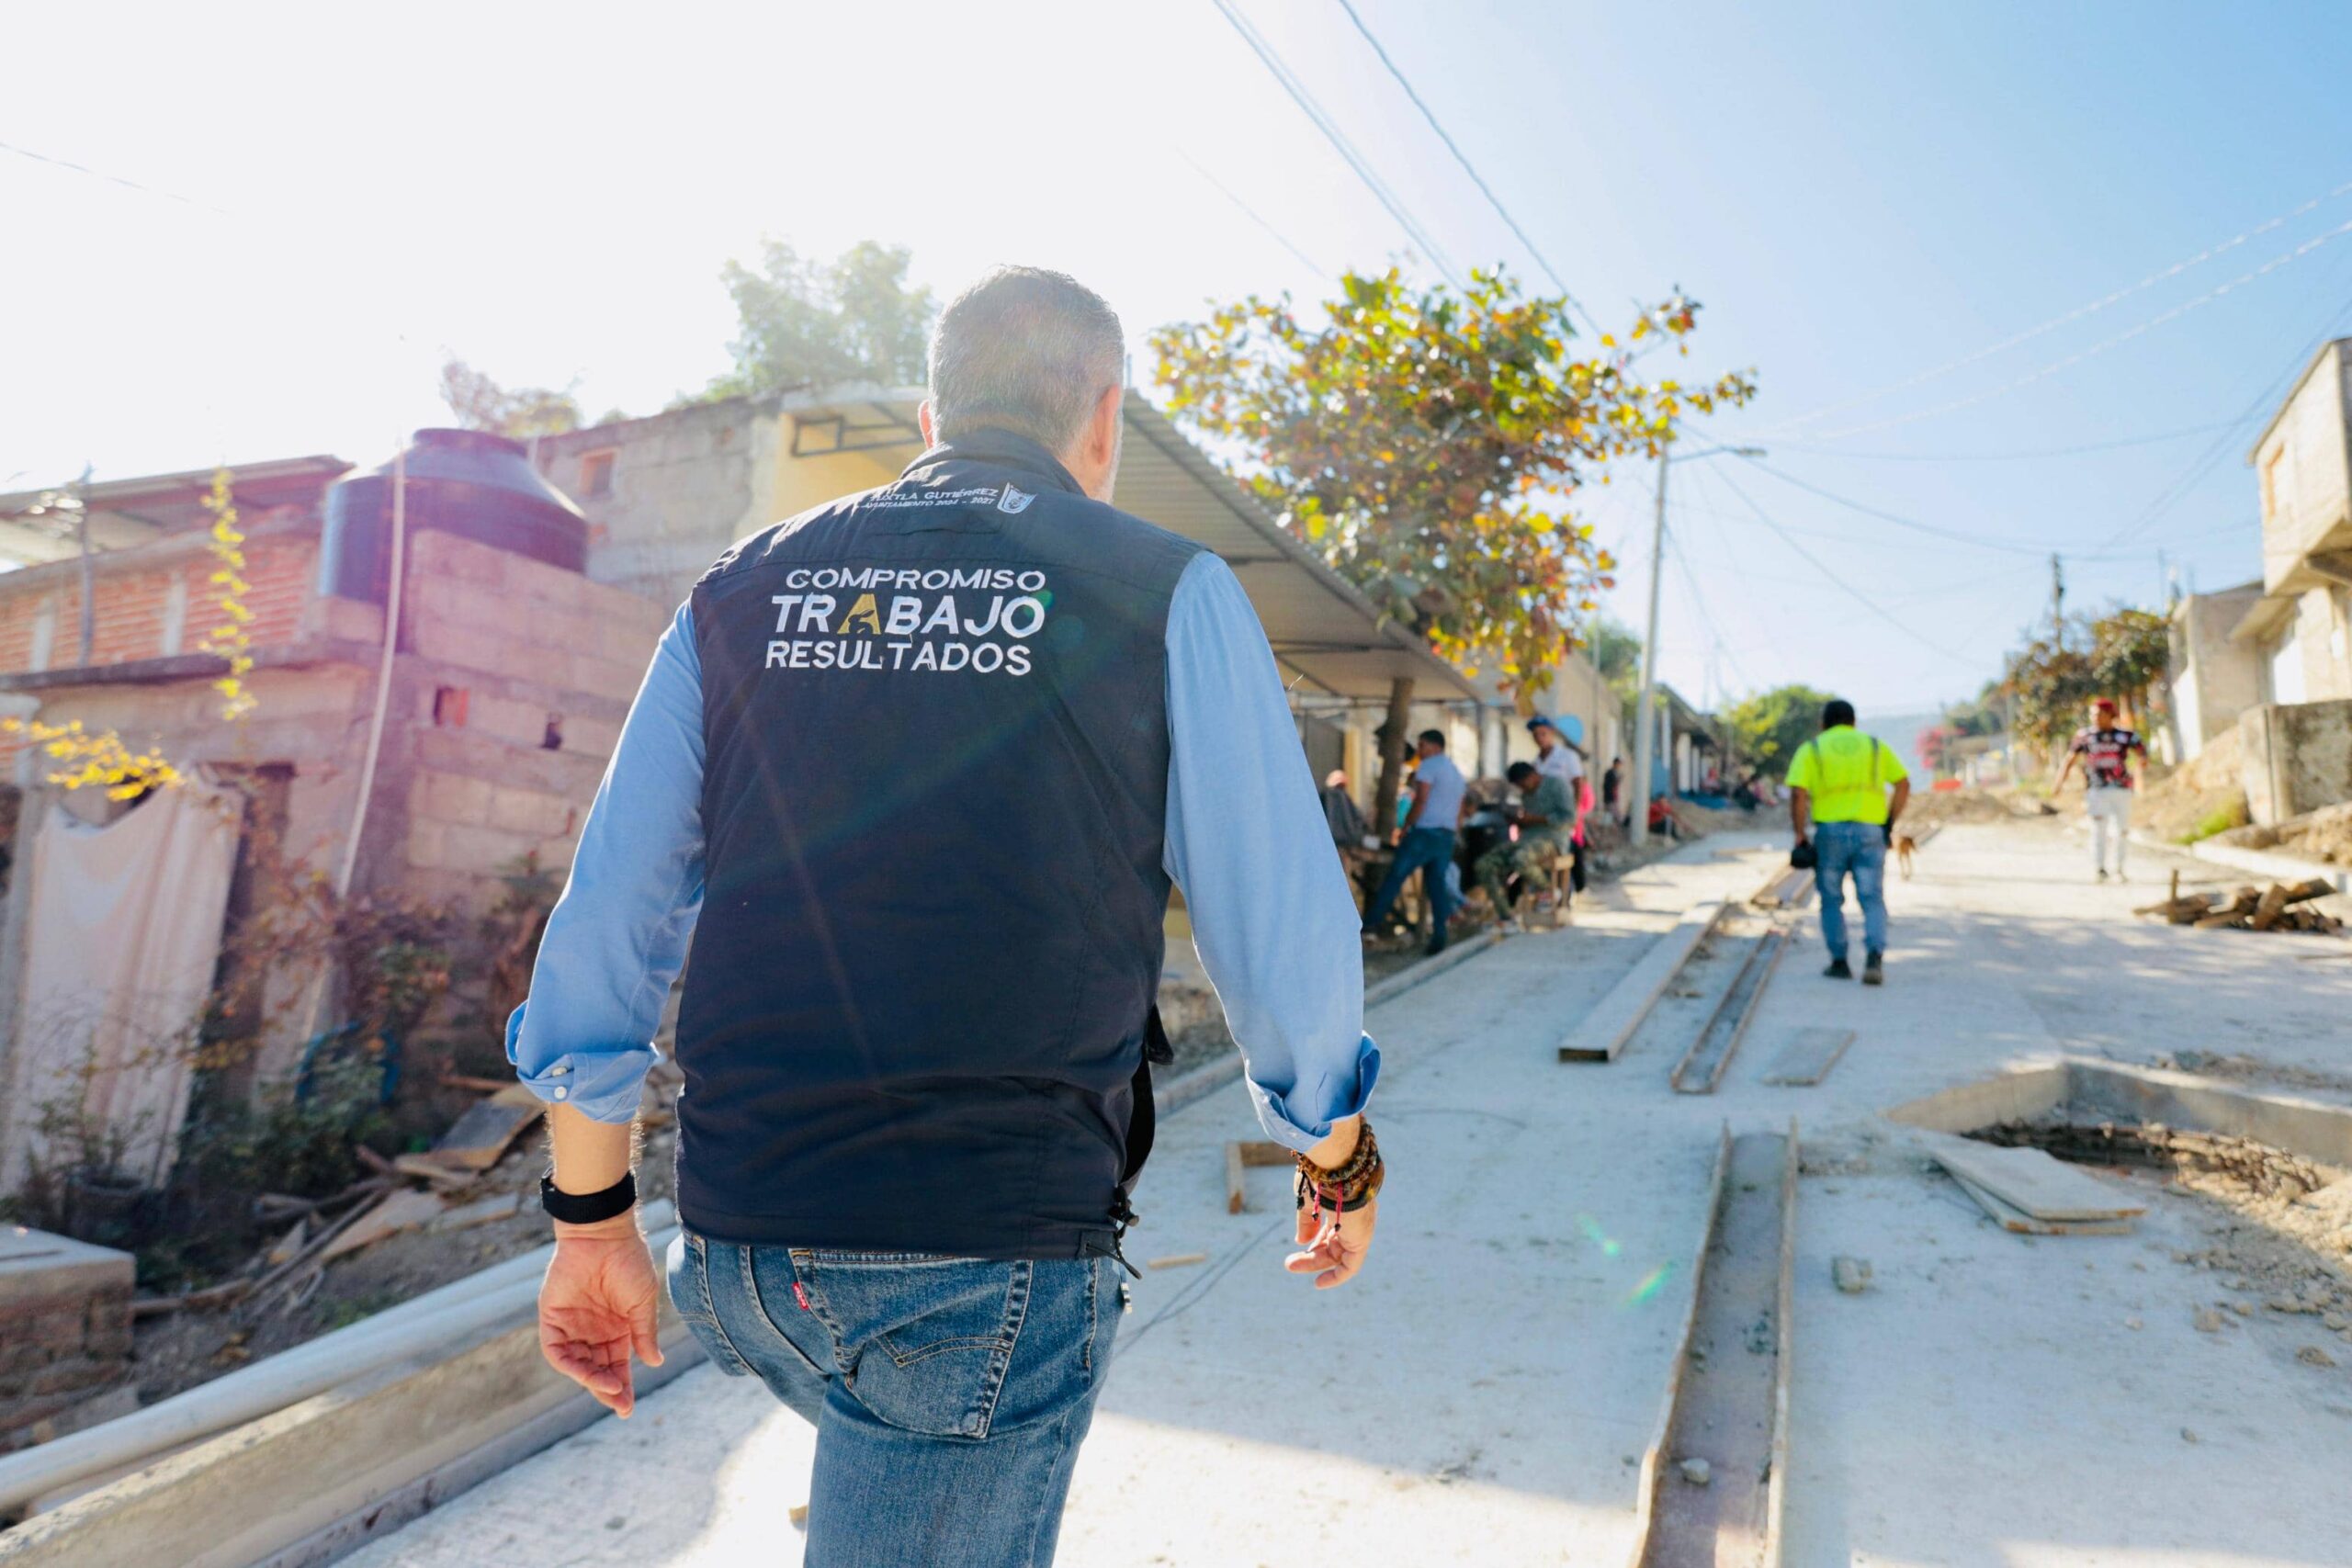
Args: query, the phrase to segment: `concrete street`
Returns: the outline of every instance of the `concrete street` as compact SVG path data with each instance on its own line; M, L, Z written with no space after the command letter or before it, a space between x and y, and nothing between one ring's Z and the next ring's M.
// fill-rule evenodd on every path
M1059 1560L1067 1564L1622 1564L1632 1541L1637 1460L1658 1415L1717 1131L1802 1126L1789 1562L2081 1568L2095 1564L2341 1565L2352 1527L2352 1345L2312 1318L2254 1313L2215 1334L2192 1325L2221 1285L2173 1255L2207 1245L2221 1211L2163 1192L2131 1235L2028 1238L1998 1231L1950 1180L1921 1169L1882 1109L2058 1050L2142 1062L2181 1050L2240 1053L2304 1074L2291 1092L2341 1100L2352 1058L2352 961L2303 962L2327 941L2176 928L2132 917L2178 863L2191 884L2225 881L2219 868L2134 850L2132 885L2093 886L2082 840L2051 823L1950 827L1922 852L1917 880L1890 883L1895 933L1884 990L1826 982L1810 910L1718 1095L1674 1096L1666 1075L1708 1004L1671 994L1613 1066L1558 1064L1556 1039L1689 904L1750 892L1780 853L1781 840L1711 838L1597 893L1570 930L1513 939L1374 1012L1387 1073L1372 1112L1392 1167L1373 1265L1355 1285L1320 1296L1280 1270L1290 1213L1279 1170L1252 1171L1251 1213L1225 1213L1221 1145L1255 1130L1238 1084L1164 1123L1129 1249L1136 1261L1200 1250L1206 1264L1147 1271L1075 1488ZM700 1367L645 1401L630 1423L605 1421L350 1558L360 1568L795 1563L811 1432L754 1384ZM1787 1030L1815 1022L1855 1029L1857 1042L1820 1088L1765 1087L1763 1065ZM1842 1296L1829 1283L1834 1255L1869 1259L1875 1288ZM2336 1365L2297 1359L2324 1344Z

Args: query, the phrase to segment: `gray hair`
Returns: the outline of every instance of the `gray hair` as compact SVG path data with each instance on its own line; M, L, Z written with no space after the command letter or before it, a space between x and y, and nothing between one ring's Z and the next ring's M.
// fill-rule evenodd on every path
M1105 299L1065 274L1035 267L1004 265L994 268L949 303L938 319L929 347L929 378L934 434L946 441L978 428L1000 428L1030 437L1059 454L1079 437L1097 399L1124 381L1125 343L1120 321Z

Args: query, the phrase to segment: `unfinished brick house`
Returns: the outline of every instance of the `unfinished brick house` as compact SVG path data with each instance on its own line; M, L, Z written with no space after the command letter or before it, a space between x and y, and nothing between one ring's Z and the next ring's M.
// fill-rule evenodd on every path
M525 856L561 872L667 611L661 604L584 577L587 525L573 504L534 473L520 445L477 432L424 431L400 464L397 510L393 463L361 476L335 458L311 457L232 469L245 549L254 708L242 723L224 724L214 682L226 666L200 645L220 615L207 541L209 471L90 485L83 494L94 547L85 558L31 495L0 496L0 551L33 562L0 577L0 713L54 724L74 720L164 755L198 786L239 774L290 854L361 893L403 892L479 912ZM72 986L76 960L56 903L98 833L150 810L45 784L45 759L8 736L0 753L16 814L0 955L0 1186L5 1192L28 1140L25 1111L45 1082L42 990ZM209 991L221 920L234 922L246 890L233 863L260 824L244 820L215 850L198 845L199 891L169 902L219 908L214 929L156 948L184 960L168 977L130 969L142 1005L167 1014ZM149 914L130 866L94 891L123 901L113 931L132 945ZM256 1084L288 1072L302 1041L289 1035L254 1064ZM398 634L386 658L396 513L401 535ZM184 1086L150 1109L168 1128L186 1100Z

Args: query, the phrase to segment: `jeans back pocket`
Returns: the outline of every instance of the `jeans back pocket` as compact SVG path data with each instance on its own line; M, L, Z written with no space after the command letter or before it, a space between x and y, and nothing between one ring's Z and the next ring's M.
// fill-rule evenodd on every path
M666 1282L673 1305L708 1357L729 1376L750 1376L752 1371L718 1323L710 1286L707 1247L702 1237L683 1230L665 1251Z
M812 1310L831 1335L847 1389L874 1416L893 1427L923 1435L986 1438L1029 1303L1034 1266L1027 1260L984 1260L908 1254L863 1253L795 1248L789 1257Z

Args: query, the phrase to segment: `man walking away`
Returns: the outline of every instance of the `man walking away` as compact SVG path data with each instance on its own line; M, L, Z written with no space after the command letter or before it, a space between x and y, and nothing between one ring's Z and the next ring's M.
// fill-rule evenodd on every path
M2052 794L2062 791L2079 759L2083 766L2096 880L2108 881L2107 845L2111 835L2114 847L2114 874L2119 880L2126 880L2125 859L2133 783L2130 761L2135 752L2145 766L2145 746L2135 730L2117 725L2118 706L2111 699L2100 698L2094 705L2092 726L2075 734Z
M1149 1146L1164 913L1171 881L1184 891L1203 964L1230 1011L1265 1131L1299 1158L1301 1249L1285 1266L1330 1288L1361 1269L1373 1234L1381 1157L1363 1113L1380 1060L1361 1027L1362 964L1352 907L1266 639L1233 573L1211 553L1111 507L1123 423L1124 334L1106 302L1060 273L1004 267L952 301L936 323L921 425L928 448L895 483L809 512L741 540L704 576L660 643L597 795L507 1046L521 1080L548 1105L555 1168L541 1189L557 1236L539 1305L546 1358L622 1416L633 1406L632 1354L657 1362L654 1270L635 1214L631 1130L666 993L693 943L677 1030L680 1239L668 1255L670 1296L715 1365L755 1377L817 1427L805 1560L815 1568L1046 1564L1120 1318L1128 1192Z
M1575 807L1566 784L1556 775L1543 773L1534 765L1521 761L1508 770L1509 782L1521 793L1521 804L1512 817L1521 830L1518 840L1495 846L1480 856L1473 869L1476 883L1487 891L1504 933L1517 933L1522 929L1516 918L1509 884L1511 876L1546 877L1574 820Z
M1602 795L1602 810L1611 819L1625 826L1625 819L1621 818L1619 807L1624 770L1623 757L1613 757L1603 776Z
M1823 707L1821 733L1799 748L1785 776L1796 843L1814 843L1822 932L1831 961L1824 974L1836 979L1851 979L1843 906L1845 880L1850 874L1864 920L1865 960L1862 982L1881 986L1889 925L1883 897L1883 866L1894 826L1907 803L1910 786L1905 767L1891 747L1854 728L1855 710L1849 703L1833 699Z
M1456 833L1466 805L1466 780L1446 752L1447 739L1441 730L1430 729L1417 737L1418 763L1411 784L1411 802L1408 816L1395 835L1396 857L1362 923L1365 935L1377 934L1408 878L1416 870L1421 871L1431 914L1432 932L1425 952L1432 956L1445 950L1449 922L1455 906L1455 896L1445 874L1453 858Z

